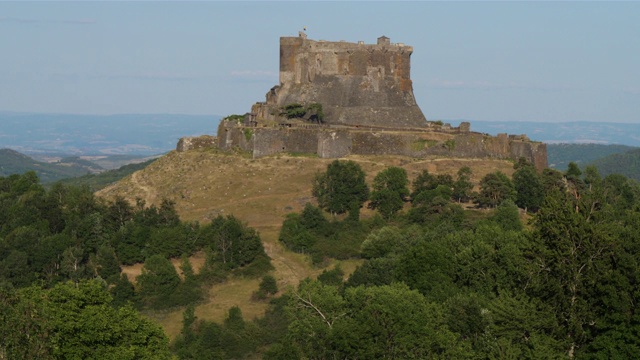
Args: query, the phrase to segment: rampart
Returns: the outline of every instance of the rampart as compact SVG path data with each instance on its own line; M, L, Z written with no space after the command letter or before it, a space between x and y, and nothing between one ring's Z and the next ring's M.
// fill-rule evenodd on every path
M317 154L321 158L336 158L352 155L401 155L420 158L437 157L518 159L523 157L534 163L539 172L547 166L546 144L531 141L524 135L517 136L504 134L496 136L472 132L467 121L455 127L439 122L428 122L415 102L410 75L410 57L414 48L401 44L393 44L384 36L379 38L376 44L316 41L308 40L302 32L299 37L284 37L280 39L280 83L267 93L265 102L256 103L243 119L235 117L221 121L218 130L218 146L222 149L240 148L251 152L255 158L284 152Z
M252 153L255 158L282 153L298 153L315 154L322 158L338 158L350 155L399 155L418 158L435 157L516 159L523 157L532 162L540 171L547 166L547 155L546 144L504 134L494 136L452 128L439 130L407 131L396 129L384 129L340 127L268 127L248 128L240 125L232 126L221 124L218 130L219 146L224 149L230 149L235 146Z

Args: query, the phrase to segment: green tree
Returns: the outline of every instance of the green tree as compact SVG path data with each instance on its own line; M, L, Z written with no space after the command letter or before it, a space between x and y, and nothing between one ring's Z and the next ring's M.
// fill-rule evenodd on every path
M362 243L361 248L362 256L366 258L377 258L386 256L392 253L398 252L407 242L399 229L395 227L387 226L371 232Z
M520 220L519 209L513 201L509 200L505 200L495 209L494 213L489 219L493 221L499 225L502 229L506 230L519 231L523 230L523 226Z
M137 281L140 288L140 294L143 300L150 306L156 308L166 308L174 305L172 302L172 296L179 286L181 282L176 270L172 263L167 259L160 255L154 255L146 260L142 269L142 273L137 277Z
M405 284L394 284L389 286L348 288L344 293L345 305L349 315L338 320L335 325L333 339L341 358L381 359L386 358L411 359L433 359L470 356L469 348L457 341L458 336L447 328L442 314L442 310L439 306L429 303L418 291L410 290Z
M408 187L409 182L407 176L406 170L398 167L390 167L375 175L373 186L373 190L371 196L371 206L375 209L377 208L380 213L384 218L388 219L394 216L403 207L404 199L410 194Z
M111 296L98 280L76 283L61 283L48 290L37 287L23 288L3 304L2 324L11 325L11 331L5 333L6 325L2 326L2 336L0 347L9 358L72 359L170 359L167 337L159 326L144 318L130 306L115 308L110 305Z
M507 199L514 200L516 195L516 192L510 179L503 173L499 171L487 174L480 182L480 191L476 200L475 201L480 207L495 207Z
M341 286L343 283L344 272L341 268L339 264L330 270L325 270L319 275L317 279L324 284L336 286Z
M329 164L325 173L319 174L315 178L313 186L313 195L317 198L319 206L333 214L341 214L347 212L352 206L356 206L360 207L369 197L369 189L365 182L365 173L358 164L352 161L342 161L336 160Z
M472 196L473 184L471 181L472 172L470 168L465 166L458 170L457 174L457 178L453 185L452 198L459 202L466 202L470 200Z
M98 248L95 258L96 271L99 276L104 279L108 282L113 284L118 279L121 269L117 258L115 252L113 248L107 245L103 245Z
M277 283L275 278L273 276L269 275L265 275L262 279L261 284L260 282L259 289L262 291L267 294L275 295L278 291Z
M603 218L599 218L591 206L579 206L571 194L555 191L548 195L542 207L535 217L533 239L536 249L536 271L531 292L546 302L554 303L554 311L560 326L559 338L565 339L564 345L567 352L571 357L583 346L591 340L593 326L599 322L597 301L603 298L597 295L596 288L606 282L606 275L614 269L610 261L616 260L614 227L608 224Z
M525 160L522 160L515 166L516 170L512 177L516 193L515 204L526 210L537 211L542 204L544 197L544 186L541 179L533 165Z
M113 306L122 306L130 302L134 306L137 302L137 296L134 285L129 281L127 275L123 273L115 284L110 290L110 292L113 298Z

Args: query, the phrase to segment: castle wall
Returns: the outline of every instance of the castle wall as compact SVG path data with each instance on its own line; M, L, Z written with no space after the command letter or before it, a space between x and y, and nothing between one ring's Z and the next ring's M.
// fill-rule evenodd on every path
M434 157L516 159L523 157L534 164L540 172L547 167L546 144L533 142L501 135L495 137L480 133L447 131L369 131L361 129L342 129L325 127L307 128L295 128L257 127L245 128L234 125L225 126L221 123L218 139L218 146L223 149L238 147L252 153L255 158L272 155L285 152L315 154L322 158L338 158L350 155L399 155L417 158Z
M289 152L306 153L316 153L318 148L318 137L315 130L311 129L295 129L295 130L284 128L256 128L253 141L256 145L253 149L253 153L254 157L260 157L270 155L277 153Z
M357 125L384 125L398 127L426 127L426 119L416 103L410 77L410 57L413 51L412 47L383 41L378 44L315 41L300 37L281 37L280 42L280 84L277 88L277 92L271 91L267 95L267 104L275 108L294 103L306 104L313 103L322 104L325 117L324 121L328 124ZM268 120L272 117L266 114L264 109L257 108L251 111Z
M180 138L178 142L176 147L176 151L181 152L187 151L195 149L199 149L210 148L217 145L217 138L214 136L203 135L198 137L186 137Z

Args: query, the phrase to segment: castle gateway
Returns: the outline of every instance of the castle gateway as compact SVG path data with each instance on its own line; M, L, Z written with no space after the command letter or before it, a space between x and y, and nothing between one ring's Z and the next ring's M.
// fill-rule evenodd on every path
M465 122L456 128L438 121L427 121L415 100L410 75L410 58L414 48L400 43L394 44L385 36L378 38L376 44L319 41L309 40L303 32L297 37L280 37L280 62L279 83L266 93L266 101L256 103L243 118L232 117L221 120L218 130L218 146L223 149L238 147L258 157L284 152L316 154L324 158L337 158L352 154L371 155L400 155L422 158L433 156L439 157L516 159L524 157L533 163L539 171L547 166L546 144L530 141L526 136L501 134L496 137L470 131L470 124Z

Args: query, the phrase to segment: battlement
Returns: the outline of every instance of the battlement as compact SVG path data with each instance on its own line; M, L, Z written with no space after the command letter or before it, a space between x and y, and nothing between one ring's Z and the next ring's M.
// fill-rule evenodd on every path
M428 122L415 101L410 74L410 58L414 48L403 44L394 44L385 36L378 37L376 44L309 40L302 31L298 37L280 37L280 83L267 92L265 102L256 102L242 120L222 121L218 129L218 146L223 149L237 147L252 152L255 158L283 152L315 153L324 158L334 158L353 154L364 155L394 154L422 158L430 156L469 157L488 157L504 159L528 158L540 171L547 165L546 144L531 142L525 135L511 136L504 134L494 137L484 134L471 132L469 122L463 122L457 128L439 121Z

